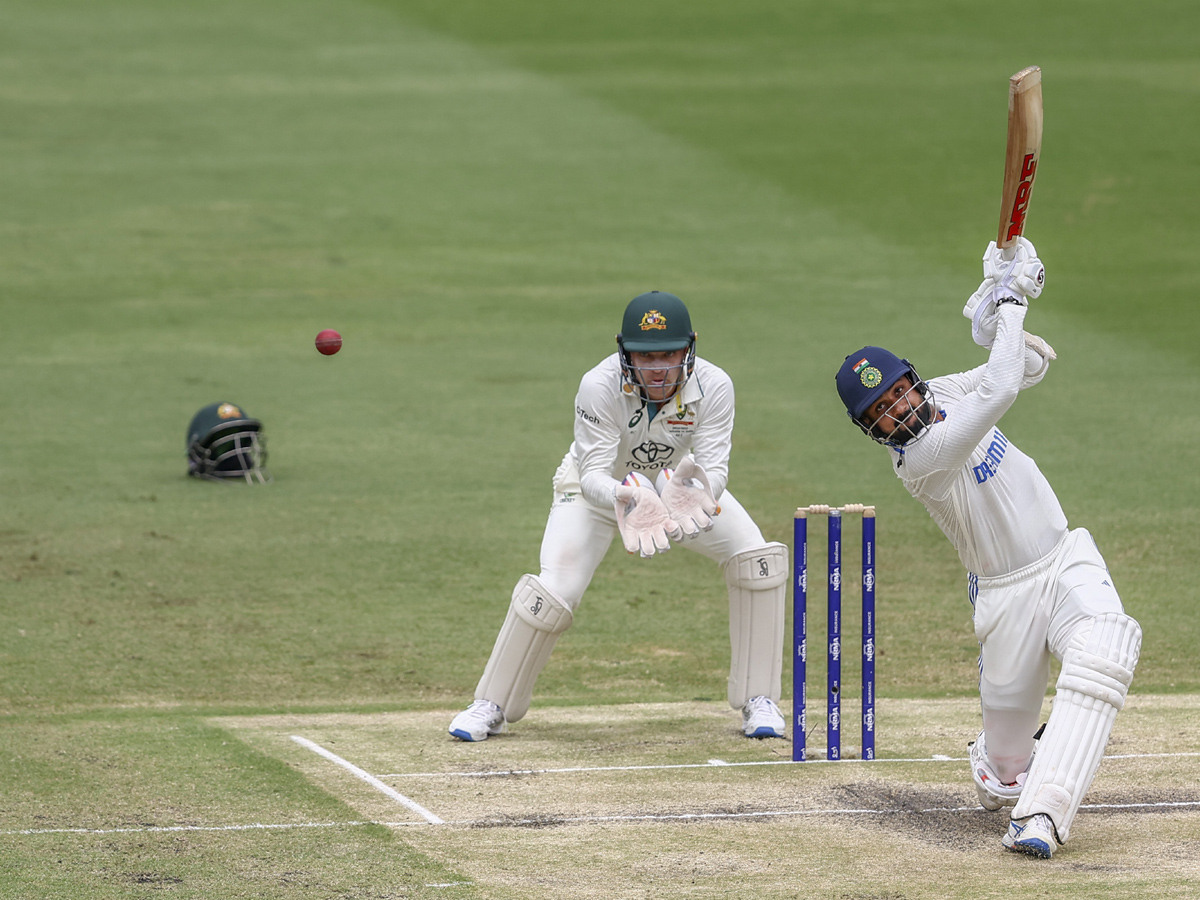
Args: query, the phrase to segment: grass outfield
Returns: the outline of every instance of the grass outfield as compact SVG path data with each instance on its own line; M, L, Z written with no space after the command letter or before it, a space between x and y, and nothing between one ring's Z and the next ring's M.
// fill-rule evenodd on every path
M1146 638L1133 693L1147 697L1198 693L1193 574L1200 488L1200 428L1192 412L1200 385L1195 140L1200 15L1191 4L1041 4L1018 31L1010 12L957 3L838 7L775 2L436 3L431 0L195 2L6 2L0 34L0 410L0 864L19 861L20 879L0 879L0 897L137 897L164 886L175 896L515 896L509 883L463 876L464 862L377 827L29 840L13 830L346 822L361 818L347 799L244 740L218 715L426 713L435 720L470 697L517 577L535 567L553 471L571 438L571 403L580 374L610 351L625 301L646 288L673 290L690 304L703 355L731 372L739 392L731 488L772 539L787 540L796 504L867 500L880 508L879 694L896 701L972 697L975 659L963 573L951 548L840 409L832 378L845 353L869 341L904 351L927 377L981 362L960 311L998 217L1007 75L1033 62L1044 69L1046 124L1042 166L1027 230L1047 264L1049 283L1026 323L1059 350L1051 375L1004 418L1005 433L1040 463L1074 524L1092 529ZM724 583L711 563L684 551L644 562L615 549L539 683L537 708L715 701L723 697L728 655ZM196 409L230 399L265 421L276 483L256 490L186 480L183 432ZM319 357L311 340L325 326L345 335L340 355ZM981 896L968 875L955 875L943 896ZM714 884L738 897L736 866Z

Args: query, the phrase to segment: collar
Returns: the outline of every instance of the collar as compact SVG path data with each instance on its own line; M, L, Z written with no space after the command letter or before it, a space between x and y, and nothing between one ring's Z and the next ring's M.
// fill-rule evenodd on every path
M669 415L682 415L686 407L702 399L704 395L703 389L694 370L689 378L673 396L658 406L658 413L665 412Z
M702 399L704 394L697 371L693 370L692 374L685 383L667 403L673 407L680 412L688 405Z

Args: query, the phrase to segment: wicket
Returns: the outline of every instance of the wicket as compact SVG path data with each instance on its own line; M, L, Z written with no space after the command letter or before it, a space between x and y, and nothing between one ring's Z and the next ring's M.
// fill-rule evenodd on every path
M794 517L793 571L794 575L793 614L793 761L805 760L806 742L807 582L808 553L807 520L809 515L828 515L828 550L827 611L828 633L827 656L827 760L841 759L841 660L842 598L841 567L843 514L862 513L862 760L875 759L875 506L848 504L841 507L814 505L797 509Z

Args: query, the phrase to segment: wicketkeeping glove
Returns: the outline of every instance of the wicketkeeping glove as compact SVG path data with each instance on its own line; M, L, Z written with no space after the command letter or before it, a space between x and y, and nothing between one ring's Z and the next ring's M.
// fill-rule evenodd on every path
M669 514L679 525L686 536L693 537L712 528L714 523L712 517L718 510L707 475L702 467L690 457L685 457L671 475L662 489L661 498Z
M614 490L614 505L618 526L626 550L630 553L638 553L647 558L670 549L670 539L680 540L684 534L678 523L672 519L659 495L651 488L618 484Z

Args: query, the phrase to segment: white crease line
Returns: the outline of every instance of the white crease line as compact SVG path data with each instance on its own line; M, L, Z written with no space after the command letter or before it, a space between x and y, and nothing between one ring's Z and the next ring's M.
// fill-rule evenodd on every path
M385 784L374 776L321 746L301 736L293 735L292 740L340 766L379 791L424 818L428 823L436 825L445 824L443 820L419 804Z
M735 762L727 762L715 759L702 763L587 767L467 772L386 773L375 776L379 778L432 778L436 777L471 778L506 777L551 774L570 774L613 771L641 771L730 767L748 767L789 765L810 766L817 764L860 764L969 762L969 757L951 757L938 755L930 758L878 758L873 760L847 759L836 760L816 759L802 761L784 760L770 760ZM1161 753L1109 755L1102 758L1109 760L1200 757L1200 752Z
M131 834L173 832L213 832L259 830L283 830L313 828L328 828L384 825L389 826L417 823L390 823L367 821L348 821L350 822L297 823L225 825L215 826L184 825L176 826L149 826L103 829L75 828L49 829L29 829L0 831L2 836L57 834Z
M956 762L968 762L969 758L959 758L879 759L866 761L855 759L834 760L818 759L804 761L782 760L771 760L736 762L726 762L718 760L711 760L704 763L587 767L469 772L388 773L376 776L382 778L477 777L492 777L526 775L584 773L610 771L635 771L689 769L723 767L747 767L793 765L807 766L830 763L911 763L951 761Z
M108 829L31 829L0 831L0 836L72 834L94 835L175 832L229 832L251 830L285 830L303 828L331 828L377 826L393 828L428 827L433 824L467 827L516 827L530 825L540 826L573 823L635 821L662 821L783 817L863 815L889 816L916 813L926 814L952 812L959 813L984 813L983 807L977 806L935 807L916 810L895 809L818 809L750 812L742 813L698 813L555 817L503 820L461 820L435 823L429 822L349 821L345 822L263 824L211 826L150 826ZM1176 809L1200 808L1200 800L1145 803L1111 804L1083 804L1080 811Z
M1169 753L1124 754L1109 755L1102 757L1105 759L1137 759L1160 758L1191 757L1200 757L1200 752L1173 752Z
M1114 804L1086 804L1080 807L1086 810L1108 810L1154 808L1171 808L1194 807L1200 806L1200 801L1176 801L1172 802L1144 803Z

